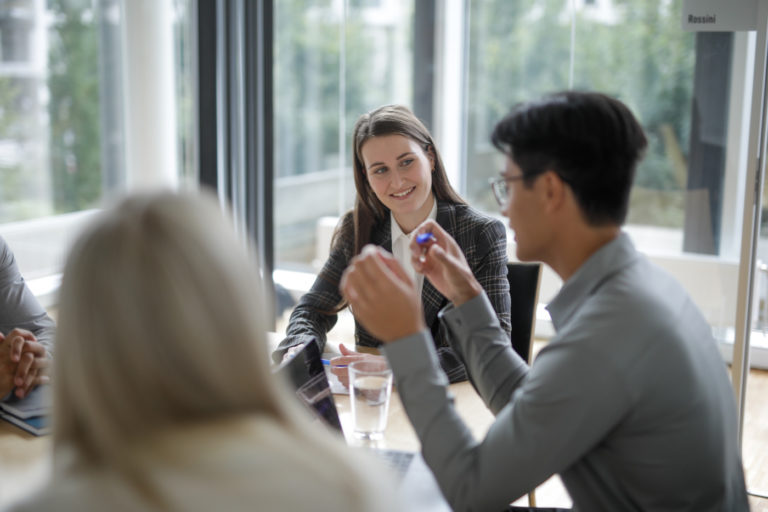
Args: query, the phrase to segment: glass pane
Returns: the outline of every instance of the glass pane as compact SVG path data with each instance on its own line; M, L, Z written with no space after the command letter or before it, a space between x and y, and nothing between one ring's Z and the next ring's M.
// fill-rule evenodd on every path
M681 1L571 2L560 0L507 2L500 1L471 1L467 145L467 195L471 203L497 213L486 179L501 170L501 158L489 143L491 129L513 104L566 88L598 90L618 97L628 104L644 125L649 141L648 151L638 170L631 198L627 230L641 249L675 274L687 287L721 339L732 339L743 199L745 121L748 117L751 78L746 77L749 38L747 34L683 32L680 28ZM742 70L733 83L730 69Z
M180 181L188 187L195 187L198 181L197 166L197 148L195 144L196 130L195 119L196 115L195 92L196 81L195 70L194 35L196 29L193 25L193 0L173 0L174 14L174 50L176 103L178 138L178 160Z
M411 104L413 0L353 1L344 9L344 3L331 0L291 0L275 2L275 46L274 71L275 111L275 261L278 268L317 269L324 261L316 255L327 253L329 240L315 238L319 219L326 216L335 218L352 207L355 193L351 168L351 132L358 115L382 104L399 102Z
M61 215L97 208L105 198L124 189L131 180L126 174L124 140L126 83L131 77L124 76L123 41L127 28L123 20L124 0L8 0L0 3L0 225L27 279L59 272L66 246L83 220L83 216ZM163 0L152 7L172 6L174 11L166 30L173 35L179 142L179 169L188 182L194 180L193 109L190 25L191 0Z
M768 496L768 462L764 456L768 451L768 378L768 184L764 184L759 238L757 245L757 260L755 270L755 282L750 340L750 370L747 378L742 440L742 453L748 489L759 495ZM759 506L768 507L768 500L750 501L754 510L764 510Z
M690 147L691 106L694 84L695 34L680 31L681 2L635 1L612 8L585 8L576 14L576 33L574 87L602 91L619 97L627 103L643 124L649 141L647 153L637 170L628 223L682 229L684 213L684 192L686 188L686 161ZM720 97L719 107L725 99Z
M544 93L567 88L570 40L570 22L566 10L569 0L522 0L511 2L503 0L472 0L470 4L469 55L468 70L467 163L466 196L470 204L485 211L497 213L498 207L489 190L488 178L497 176L503 167L503 159L489 141L494 126L514 104L539 97Z

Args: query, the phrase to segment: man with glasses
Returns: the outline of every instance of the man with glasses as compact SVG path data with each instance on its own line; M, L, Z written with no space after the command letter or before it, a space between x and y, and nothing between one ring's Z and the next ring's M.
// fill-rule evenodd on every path
M401 399L420 439L424 456L447 499L456 510L500 510L556 473L560 475L577 509L593 511L646 510L749 510L738 443L735 403L728 376L707 323L681 285L638 253L623 230L635 168L648 144L642 129L625 104L599 93L565 92L516 107L495 129L491 140L507 157L506 169L492 187L515 235L517 256L524 261L544 261L563 279L563 287L548 307L556 333L529 368L515 353L454 241L433 222L424 222L417 233L431 232L437 240L425 251L413 244L413 263L452 304L440 312L481 396L497 417L484 439L475 441L453 408L444 376L440 373L410 280L389 254L373 248L365 250L345 272L341 287L362 324L385 343L384 351L393 369Z

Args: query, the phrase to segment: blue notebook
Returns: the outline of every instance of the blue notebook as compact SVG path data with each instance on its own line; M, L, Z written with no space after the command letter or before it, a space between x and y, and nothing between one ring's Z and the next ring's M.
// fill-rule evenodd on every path
M22 399L20 399L13 395L4 401L0 403L0 418L1 418L13 424L34 435L38 436L50 433L49 415L51 408L51 395L49 386L38 386L29 395Z

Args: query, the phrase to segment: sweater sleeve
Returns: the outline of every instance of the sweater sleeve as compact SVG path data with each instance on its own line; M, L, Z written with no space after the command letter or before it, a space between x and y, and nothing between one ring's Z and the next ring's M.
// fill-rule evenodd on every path
M485 296L481 295L443 314L466 358L465 363L483 398L497 416L483 440L476 440L455 410L428 333L424 331L386 345L384 351L392 367L401 401L421 442L423 455L448 502L456 511L501 510L553 474L563 471L594 446L626 411L628 396L613 368L595 354L579 350L570 343L556 344L541 350L535 369L530 369L511 348Z
M53 344L55 328L54 323L27 286L19 270L14 256L4 239L0 238L0 330L4 335L16 328L26 329L32 332L40 343L44 345L49 353L53 353Z

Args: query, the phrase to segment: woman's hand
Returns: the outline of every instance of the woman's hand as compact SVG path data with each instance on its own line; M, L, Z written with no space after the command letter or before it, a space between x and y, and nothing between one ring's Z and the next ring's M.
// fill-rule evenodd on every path
M371 354L365 354L348 349L344 344L340 344L339 347L342 355L331 359L330 364L330 370L346 388L349 388L349 381L348 366L353 362L366 360L369 361L374 361L383 359L383 356L379 356Z

